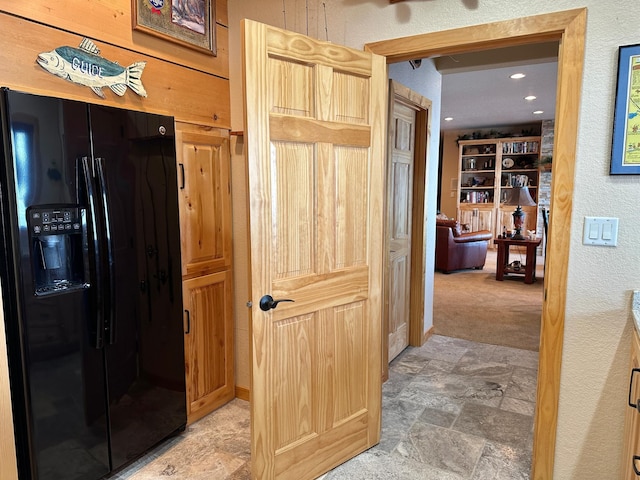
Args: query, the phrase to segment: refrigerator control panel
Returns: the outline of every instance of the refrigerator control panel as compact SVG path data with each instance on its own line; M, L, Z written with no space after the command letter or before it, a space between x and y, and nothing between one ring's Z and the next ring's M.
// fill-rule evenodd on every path
M55 208L39 207L30 207L28 210L28 223L31 236L80 233L82 226L80 214L80 208L76 207Z

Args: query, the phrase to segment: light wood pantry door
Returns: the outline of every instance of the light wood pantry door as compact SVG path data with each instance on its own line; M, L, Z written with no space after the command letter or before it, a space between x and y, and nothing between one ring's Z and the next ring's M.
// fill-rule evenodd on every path
M230 270L223 271L196 277L183 281L183 300L186 319L185 342L185 370L187 390L187 418L189 425L233 399L235 394L234 371L232 292L232 275Z
M225 269L230 267L232 254L230 176L228 131L176 121L177 167L178 171L182 267L182 275L191 277Z
M379 442L381 413L382 287L387 70L384 58L246 20L243 24L246 116L245 129L248 163L250 216L252 373L251 380L251 409L252 477L258 479L312 479ZM269 303L269 296L275 300L289 299L294 302Z
M387 178L387 260L385 316L388 329L388 361L392 360L409 345L410 282L411 276L411 240L412 200L415 136L416 110L394 96L390 106L390 114L389 125L390 137L388 149L389 153L389 162Z

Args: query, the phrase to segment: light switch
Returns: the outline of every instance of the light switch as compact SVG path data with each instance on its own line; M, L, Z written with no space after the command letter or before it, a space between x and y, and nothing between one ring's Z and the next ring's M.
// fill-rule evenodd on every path
M583 235L583 244L588 245L593 245L616 246L617 244L618 226L618 218L610 217L585 217Z

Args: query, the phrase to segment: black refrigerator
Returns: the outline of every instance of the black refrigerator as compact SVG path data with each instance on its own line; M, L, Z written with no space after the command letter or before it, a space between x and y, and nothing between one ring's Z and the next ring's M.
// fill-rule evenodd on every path
M2 251L0 270L19 475L21 480L94 480L115 472L170 436L185 430L186 410L179 226L173 118L2 89L0 98L3 160L0 176Z

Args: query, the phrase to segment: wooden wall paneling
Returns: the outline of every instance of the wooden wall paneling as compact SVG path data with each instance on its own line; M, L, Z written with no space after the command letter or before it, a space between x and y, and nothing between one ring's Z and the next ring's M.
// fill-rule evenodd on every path
M230 105L228 80L191 70L185 75L185 69L175 64L105 44L98 45L104 58L128 66L135 61L148 61L142 77L148 97L143 99L128 89L122 98L107 88L103 89L107 99L102 99L87 87L77 85L49 73L36 63L37 55L63 45L79 45L82 37L5 14L0 14L0 29L3 33L0 51L0 62L3 66L0 84L13 89L46 95L55 96L137 110L172 115L179 119L224 128L230 128Z
M31 19L39 23L88 37L97 42L103 42L118 46L150 56L225 78L229 78L227 0L221 0L216 3L216 33L217 55L213 56L137 31L132 31L131 0L93 0L89 1L69 0L56 1L36 0L3 0L0 11L27 19ZM47 39L47 49L50 50L61 45Z
M228 43L228 28L218 24L216 24L216 56L212 56L139 31L131 31L131 49L187 67L224 78L229 78Z
M228 16L228 0L216 0L216 22L220 24L229 27Z

